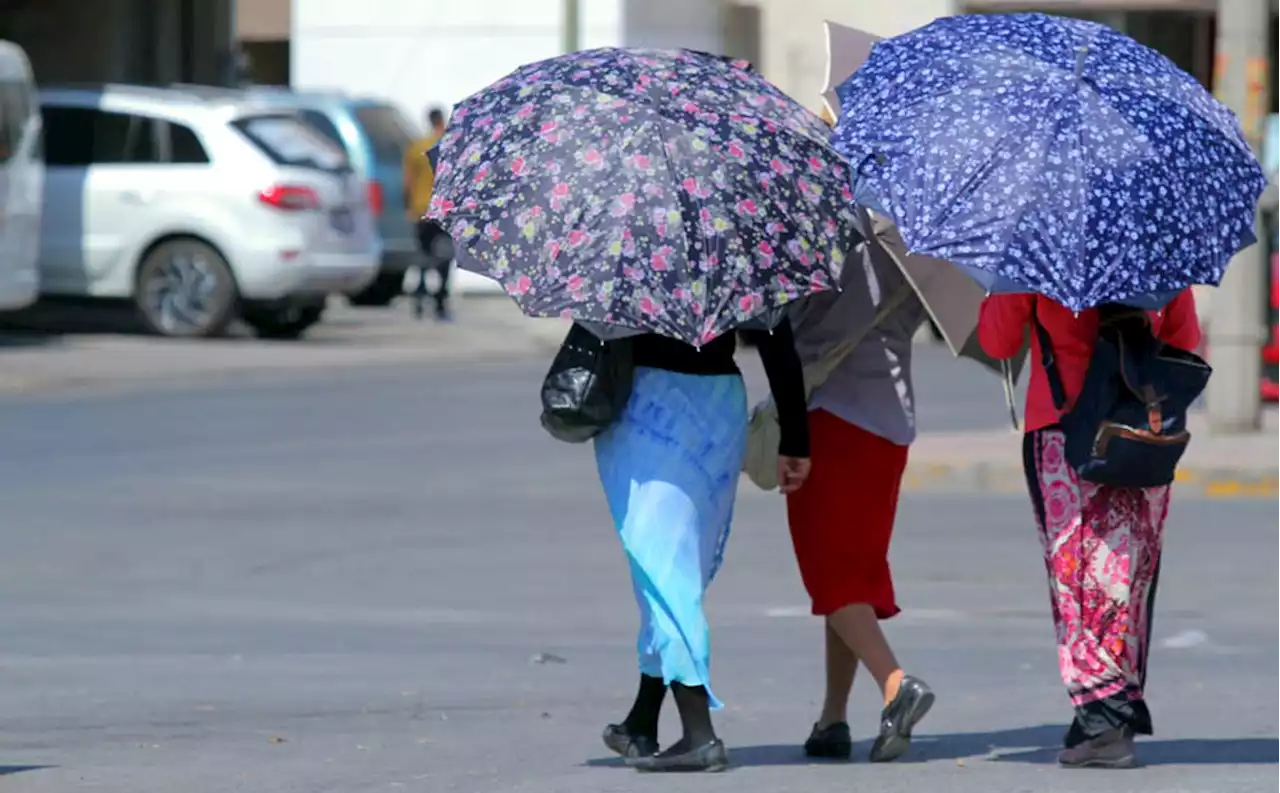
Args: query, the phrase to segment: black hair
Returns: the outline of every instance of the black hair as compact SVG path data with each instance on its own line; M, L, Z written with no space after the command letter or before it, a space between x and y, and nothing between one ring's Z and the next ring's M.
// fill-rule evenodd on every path
M429 109L428 114L428 119L431 124L435 126L439 126L445 124L445 110L441 107L437 106Z

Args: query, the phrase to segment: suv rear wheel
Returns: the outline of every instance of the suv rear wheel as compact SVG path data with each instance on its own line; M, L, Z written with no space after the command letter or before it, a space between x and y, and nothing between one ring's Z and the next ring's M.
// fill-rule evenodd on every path
M138 269L133 302L147 325L154 333L171 337L208 337L221 335L233 319L236 300L236 286L233 275L225 259L211 245L195 239L174 239L158 245L147 254Z
M318 302L295 303L264 306L247 305L242 308L241 317L244 322L251 327L258 338L277 340L297 340L312 326L321 321L326 305L322 300Z

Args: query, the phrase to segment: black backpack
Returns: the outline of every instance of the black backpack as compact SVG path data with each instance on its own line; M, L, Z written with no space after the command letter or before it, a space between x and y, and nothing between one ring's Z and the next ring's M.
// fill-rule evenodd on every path
M542 427L557 440L570 443L583 443L602 433L622 417L630 397L634 370L631 353L632 342L626 338L604 341L580 324L574 323L569 330L542 384L541 393L542 410L540 420Z
M1147 488L1171 484L1191 436L1187 429L1187 412L1205 387L1213 370L1200 356L1167 345L1154 336L1147 313L1117 304L1100 306L1100 327L1081 392L1071 410L1062 414L1060 425L1065 437L1065 459L1083 481L1116 487ZM1033 313L1031 321L1038 337L1042 362L1056 407L1063 412L1067 399L1048 334Z

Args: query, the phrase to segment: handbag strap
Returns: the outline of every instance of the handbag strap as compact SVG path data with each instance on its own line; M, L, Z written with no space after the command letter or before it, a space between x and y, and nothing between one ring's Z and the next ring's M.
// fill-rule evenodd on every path
M1060 413L1066 410L1067 398L1060 372L1056 364L1056 359L1050 336L1038 319L1035 308L1038 297L1033 302L1030 320L1037 337L1041 363L1046 375L1055 407Z

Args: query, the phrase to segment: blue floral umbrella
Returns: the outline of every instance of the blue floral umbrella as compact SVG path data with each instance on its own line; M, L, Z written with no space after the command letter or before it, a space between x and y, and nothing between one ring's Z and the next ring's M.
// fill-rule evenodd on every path
M859 189L869 190L897 223L912 252L949 260L963 267L989 291L1039 292L1076 311L1111 301L1156 308L1189 284L1217 284L1232 254L1254 242L1255 206L1267 182L1232 113L1164 56L1103 25L1042 14L953 16L875 45L868 60L838 90L842 110L831 142L852 163Z
M829 127L741 62L687 50L666 51L607 48L576 53L528 65L461 103L440 142L431 218L443 224L455 241L460 266L497 279L528 315L574 318L604 336L651 331L699 345L734 327L779 319L785 304L838 283L843 256L859 242L846 161L828 145Z

